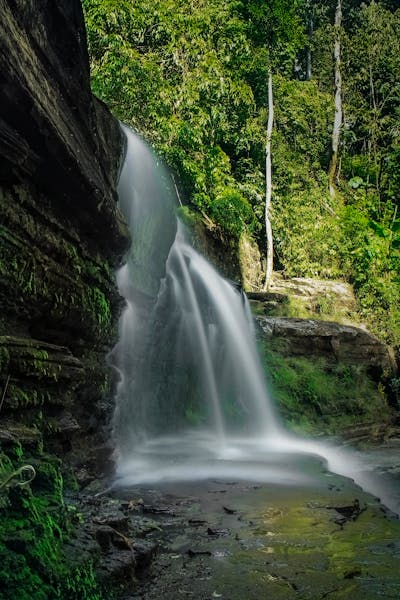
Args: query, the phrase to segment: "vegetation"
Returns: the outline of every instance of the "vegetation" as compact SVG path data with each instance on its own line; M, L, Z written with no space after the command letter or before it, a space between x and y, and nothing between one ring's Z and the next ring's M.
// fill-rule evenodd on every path
M263 354L265 361L266 371L274 397L277 401L280 414L288 426L298 432L340 434L347 425L367 423L381 424L386 417L390 421L390 410L385 401L384 391L371 380L362 367L329 362L325 359L311 359L304 357L283 357L278 351L264 347Z
M399 212L400 156L400 10L394 0L319 0L135 0L83 0L90 50L93 90L114 113L149 139L173 171L182 206L179 210L188 224L204 223L225 246L239 252L241 240L253 238L266 259L272 236L264 230L265 213L272 226L275 266L286 275L344 279L354 284L362 316L382 338L400 348L400 216ZM0 318L0 373L4 381L0 409L5 415L0 464L0 600L101 599L110 595L100 587L95 569L100 548L72 560L67 551L77 523L76 507L67 507L60 460L49 454L42 434L58 433L57 421L46 420L45 409L70 405L75 396L85 411L110 388L97 350L113 336L116 306L110 267L92 253L69 226L48 218L45 207L30 201L28 190L17 199L28 210L16 211L13 195L2 197L3 225L0 229L0 275L8 292L5 316ZM354 367L283 356L266 348L267 369L282 415L291 427L334 433L351 421L382 422L389 413L380 389ZM38 345L10 350L10 327L5 318L12 313L26 321L35 313L35 329L48 318L50 338L62 322L75 338L76 354L85 353L85 382L78 362L64 366ZM177 381L185 392L183 419L196 427L208 419L185 364L169 387L177 403ZM227 394L224 407L233 425L244 417ZM396 407L400 405L400 379L394 377L388 384ZM20 421L19 433L27 435L26 448L10 433L14 421ZM265 194L265 148L271 161L270 188ZM38 245L26 244L18 234L20 225ZM334 306L319 305L320 316L332 315Z
M0 509L1 513L0 532L0 578L2 585L0 592L0 599L33 600L61 599L66 600L84 599L89 600L101 600L103 596L95 578L92 564L88 561L73 565L68 562L64 553L64 545L72 533L72 522L63 498L63 482L60 461L54 457L43 455L34 458L36 478L24 481L16 477L24 468L24 451L18 444L8 456L0 452ZM30 479L33 473L28 472Z
M400 131L398 125L400 98L398 75L400 68L400 11L394 2L345 0L340 3L276 0L266 3L259 0L204 0L188 3L181 0L84 0L91 60L93 89L111 108L116 115L150 140L175 172L183 203L203 217L223 239L239 238L244 231L254 237L265 257L264 208L264 169L267 122L268 76L272 74L274 97L274 127L271 140L272 184L271 216L276 268L290 275L343 278L354 284L360 304L361 315L375 332L392 344L400 345L399 273L400 261L399 175L400 169ZM335 119L335 42L340 45L340 92L343 111L334 175L332 171L332 131ZM336 192L329 194L328 171ZM340 4L342 19L334 19Z

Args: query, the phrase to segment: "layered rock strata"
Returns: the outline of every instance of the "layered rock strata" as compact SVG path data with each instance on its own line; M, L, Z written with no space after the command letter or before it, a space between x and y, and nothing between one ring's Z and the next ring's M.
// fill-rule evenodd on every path
M383 377L393 376L396 372L396 363L392 349L364 329L327 321L278 317L270 317L258 315L256 319L263 336L267 338L284 356L302 356L310 358L322 358L335 362L358 366L362 368L377 380Z
M115 325L120 306L115 287L113 271L128 243L126 230L118 212L115 187L122 147L122 138L119 126L106 107L91 95L85 31L81 6L79 1L50 3L44 0L0 0L0 85L1 93L0 116L0 383L2 430L7 424L14 437L18 438L18 423L40 432L52 449L57 446L55 432L68 422L69 444L59 443L60 453L79 448L80 441L88 445L87 432L98 433L97 419L103 420L102 407L109 392L109 372L104 358L115 337Z

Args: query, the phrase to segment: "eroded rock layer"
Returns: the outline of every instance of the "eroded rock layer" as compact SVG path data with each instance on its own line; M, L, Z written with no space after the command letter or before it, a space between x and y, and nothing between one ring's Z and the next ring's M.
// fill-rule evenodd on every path
M115 187L122 147L122 137L118 124L105 107L91 95L85 31L81 6L79 1L50 3L44 0L0 0L0 79L1 93L0 116L0 390L3 397L1 409L3 433L7 426L12 437L23 441L23 432L16 423L37 431L40 437L47 436L50 447L63 455L88 442L87 433L94 433L92 447L101 441L97 420L105 421L103 411L109 388L106 354L115 337L115 326L120 301L116 292L113 271L127 245L127 233L118 212Z
M393 375L396 371L396 364L392 349L364 329L332 322L309 319L301 319L277 317L270 317L258 315L256 319L262 333L269 341L274 341L283 355L290 356L304 356L312 359L320 358L352 365L357 365L363 368L378 380L382 377Z

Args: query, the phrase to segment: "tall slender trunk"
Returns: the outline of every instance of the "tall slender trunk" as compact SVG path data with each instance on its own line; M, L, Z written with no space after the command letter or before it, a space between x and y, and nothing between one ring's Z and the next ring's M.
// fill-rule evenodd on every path
M335 198L335 187L339 153L340 133L343 120L342 93L341 60L341 39L342 17L342 5L341 0L337 0L335 16L335 41L334 46L335 80L335 113L333 130L332 135L332 155L328 174L330 196Z
M271 140L273 127L274 111L273 96L272 73L270 69L268 76L268 116L266 140L265 152L266 156L266 161L265 182L266 186L265 205L265 226L267 245L267 258L265 284L265 289L267 290L271 281L273 270L273 239L271 222L270 217L270 212L272 192L272 179L271 156Z
M312 1L308 0L307 5L307 33L308 43L306 49L306 80L309 81L312 79L312 60L311 47L314 30L314 20L311 6L311 2Z

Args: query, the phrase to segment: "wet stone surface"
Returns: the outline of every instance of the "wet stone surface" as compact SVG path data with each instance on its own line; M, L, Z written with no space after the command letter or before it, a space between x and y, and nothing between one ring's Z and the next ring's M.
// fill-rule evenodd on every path
M326 473L319 484L307 488L212 480L194 483L170 484L147 489L136 487L115 491L113 500L128 518L124 523L155 550L143 568L136 569L135 576L121 600L171 600L180 599L209 600L220 598L227 600L294 599L315 600L324 598L357 600L396 599L400 598L400 576L398 569L400 554L400 521L376 500L346 479Z

